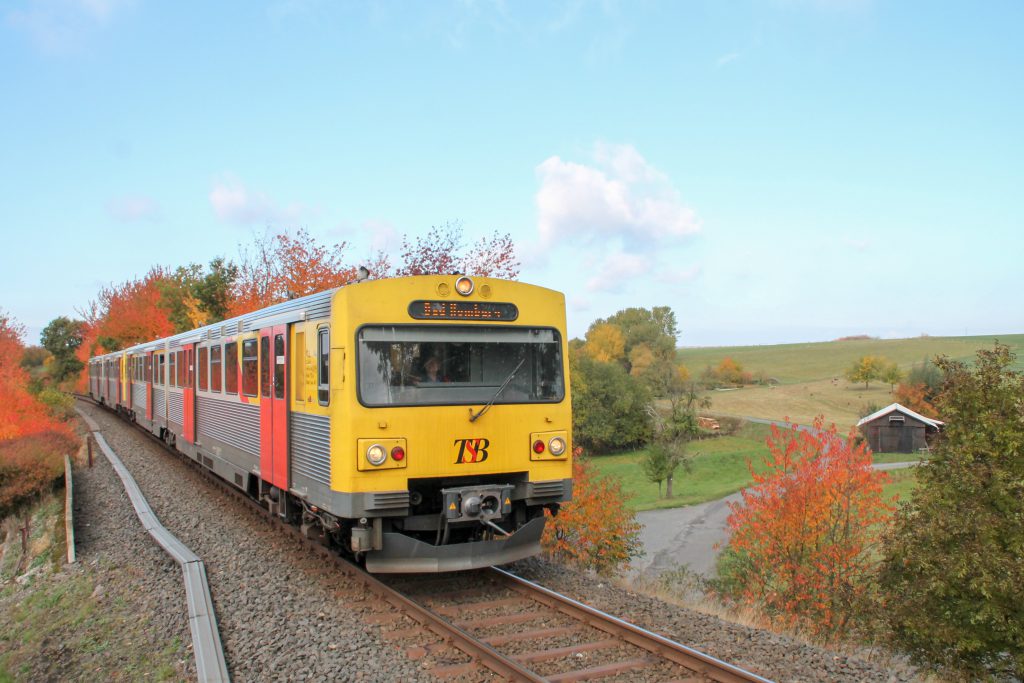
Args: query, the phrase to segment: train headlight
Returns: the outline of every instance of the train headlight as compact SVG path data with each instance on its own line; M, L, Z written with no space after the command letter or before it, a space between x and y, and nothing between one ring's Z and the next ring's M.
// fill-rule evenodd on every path
M469 296L474 290L474 282L468 277L464 276L457 279L455 284L456 290L461 296Z
M366 458L373 466L378 466L384 463L387 457L387 451L381 444L373 444L366 450Z
M549 452L555 456L560 456L566 451L566 443L564 439L560 437L553 437L548 444Z

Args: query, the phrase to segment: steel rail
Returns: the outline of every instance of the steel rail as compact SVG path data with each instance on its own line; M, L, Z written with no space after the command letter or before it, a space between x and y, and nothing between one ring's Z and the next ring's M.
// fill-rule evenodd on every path
M525 596L549 606L562 613L699 673L721 683L772 683L770 680L647 630L565 596L497 567L491 567L490 571Z
M81 409L75 408L86 422L101 450L119 476L140 521L147 532L181 567L184 577L187 607L198 679L204 683L226 683L230 681L203 561L161 524L127 468L106 442L97 423Z

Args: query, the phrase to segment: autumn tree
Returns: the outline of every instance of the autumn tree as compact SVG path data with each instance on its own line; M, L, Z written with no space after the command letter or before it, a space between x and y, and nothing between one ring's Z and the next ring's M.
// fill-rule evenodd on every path
M174 334L176 328L170 318L169 309L165 302L166 282L172 278L166 269L158 266L153 268L143 277L101 289L96 302L89 308L86 322L95 336L95 344L107 351L115 351L129 346Z
M482 238L467 248L461 222L448 222L443 225L431 227L426 236L411 238L407 235L403 237L399 256L401 263L396 270L396 276L462 273L470 275L508 279L517 279L519 272L519 263L515 254L514 243L509 234L494 233L490 236Z
M573 472L573 500L563 505L557 516L549 518L542 540L543 547L552 557L605 575L617 573L632 559L642 554L642 546L639 539L640 525L627 505L627 499L618 480L607 476L601 476L587 459L582 456L582 448L577 448L574 453Z
M942 373L932 361L926 359L920 363L915 363L911 368L905 379L899 384L894 393L895 400L901 404L927 417L938 418L939 414L937 409L934 405L942 386Z
M864 444L855 446L852 431L849 438L840 438L834 424L826 428L820 415L808 431L793 424L788 430L772 426L762 472L749 465L754 485L742 492L742 504L731 504L729 554L739 560L728 564L725 585L731 586L737 598L761 609L787 626L802 626L826 639L843 635L859 615L864 602L874 589L879 533L892 508L880 496L887 475L872 469L871 455Z
M870 381L879 379L882 371L886 364L885 358L871 356L863 356L856 361L844 374L847 380L852 383L864 382L866 390L869 386Z
M43 346L52 357L52 361L50 365L50 374L53 380L59 383L70 377L77 375L83 368L83 363L77 358L77 350L82 345L84 322L61 316L51 321L42 331L40 339Z
M993 677L1008 680L1024 679L1024 614L1021 597L1024 584L1024 373L1012 370L1014 356L1005 345L997 344L990 350L979 350L974 366L942 356L935 363L946 379L937 404L946 425L927 466L918 469L918 484L908 505L898 510L893 533L887 544L881 580L886 594L886 611L896 639L918 662L951 668L972 679Z
M584 352L598 362L621 362L625 356L625 340L621 331L617 326L605 323L592 325L587 331Z
M241 249L242 254L234 280L233 300L229 311L231 316L240 315L290 299L342 286L354 280L356 276L356 268L345 263L344 254L348 243L342 242L331 245L322 245L303 228L294 233L284 232L257 238L251 247Z
M598 319L591 325L590 330L608 325L615 327L621 334L623 342L622 361L628 373L632 370L632 360L639 358L646 359L647 354L658 360L675 359L678 330L675 315L670 307L663 306L650 309L632 307L620 311L606 319ZM642 346L647 350L633 356L634 349ZM588 329L588 341L590 333Z

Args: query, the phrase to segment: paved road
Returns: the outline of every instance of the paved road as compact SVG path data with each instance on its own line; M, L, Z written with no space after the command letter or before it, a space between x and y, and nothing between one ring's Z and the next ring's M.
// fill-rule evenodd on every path
M665 571L680 565L687 565L695 572L706 577L714 577L717 555L728 540L726 521L730 513L728 503L742 500L739 492L721 499L697 505L668 509L639 512L637 518L642 523L641 538L646 555L634 562L631 575L652 578ZM887 470L916 466L918 461L906 462L875 464L874 469Z

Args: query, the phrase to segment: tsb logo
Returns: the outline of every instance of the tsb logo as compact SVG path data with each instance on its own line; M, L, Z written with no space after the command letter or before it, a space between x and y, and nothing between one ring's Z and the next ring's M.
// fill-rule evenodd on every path
M458 447L458 453L455 464L476 463L482 462L486 460L488 455L489 440L485 438L479 438L475 439L456 439L453 444Z

